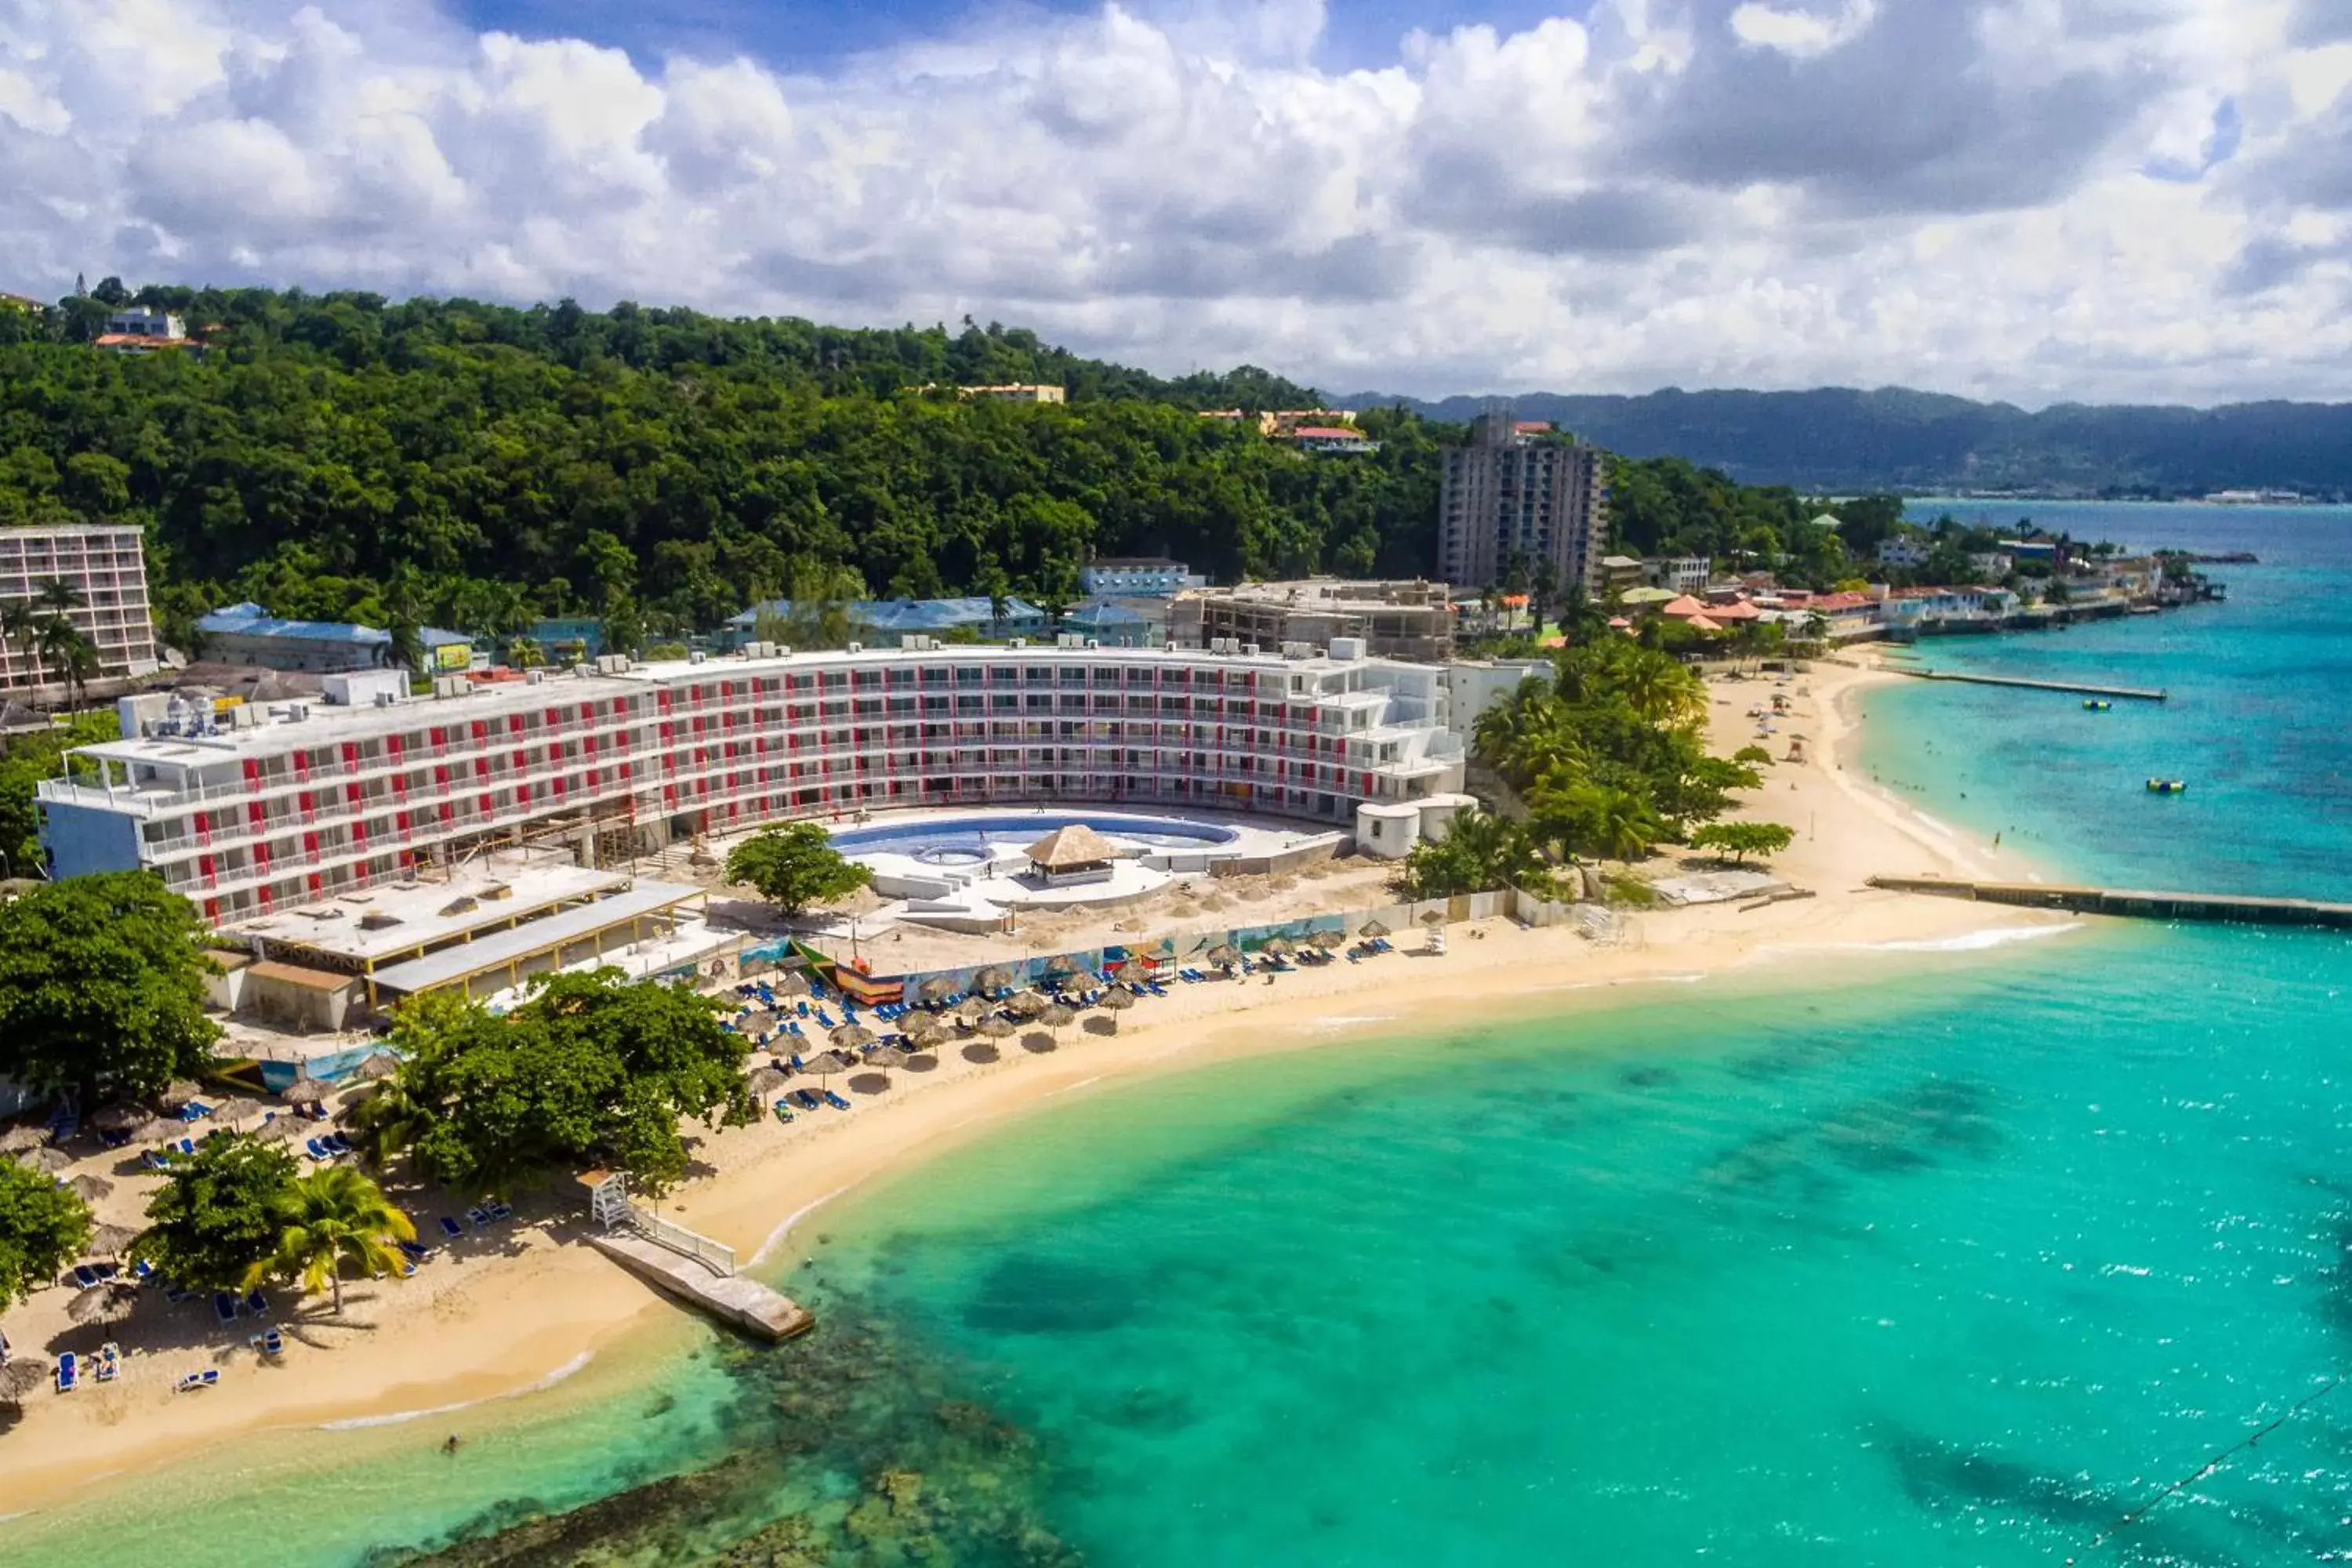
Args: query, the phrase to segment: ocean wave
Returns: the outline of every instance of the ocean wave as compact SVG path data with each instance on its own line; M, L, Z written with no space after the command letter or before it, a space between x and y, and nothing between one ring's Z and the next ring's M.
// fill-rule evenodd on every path
M583 1351L540 1379L509 1393L434 1407L322 1423L319 1429L329 1431L354 1430L400 1425L430 1416L448 1414L506 1399L520 1397L551 1389L584 1369L593 1359L593 1352Z
M848 1192L856 1183L850 1183L825 1194L787 1215L771 1232L752 1256L750 1263L755 1268L768 1261L793 1226L809 1215Z
M1985 951L2005 945L2058 936L2083 929L2080 921L2046 926L1986 928L1948 938L1874 942L1831 944L1836 951L1948 952Z
M1309 1026L1320 1031L1330 1031L1374 1025L1394 1021L1396 1015L1379 1014L1375 1015L1334 1015L1318 1016Z

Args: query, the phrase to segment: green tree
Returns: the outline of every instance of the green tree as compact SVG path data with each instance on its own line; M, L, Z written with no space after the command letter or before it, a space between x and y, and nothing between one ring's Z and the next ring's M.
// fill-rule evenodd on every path
M0 907L0 1074L44 1092L76 1092L89 1104L106 1088L123 1095L149 1095L201 1070L219 1030L205 1015L204 976L213 968L203 945L204 928L193 907L150 872L97 874L44 885Z
M1793 840L1793 829L1782 825L1755 822L1714 823L1693 833L1690 843L1696 848L1715 850L1736 862L1742 862L1751 855L1767 858L1786 849Z
M725 868L728 880L753 887L789 918L797 918L810 907L841 898L871 884L871 869L845 857L835 847L830 835L819 824L802 822L766 828L738 843L730 853Z
M11 1161L0 1160L0 1308L5 1308L53 1282L86 1248L91 1235L91 1216L83 1200L43 1172Z
M31 677L30 684L37 689L44 681L44 670L40 656L43 630L47 619L31 599L14 599L0 603L0 640L14 646Z
M132 1244L131 1256L150 1263L163 1276L190 1289L237 1291L277 1255L297 1176L296 1161L287 1151L238 1133L209 1137L192 1156L177 1160L145 1210L149 1225Z
M1504 817L1473 807L1457 812L1443 838L1422 840L1409 852L1390 881L1391 891L1407 900L1434 899L1512 887L1539 889L1549 887L1551 871L1524 828Z
M299 1281L307 1294L330 1289L333 1315L342 1315L342 1274L347 1266L372 1279L398 1271L404 1260L395 1243L415 1239L413 1223L368 1176L350 1168L330 1166L295 1179L281 1195L276 1212L280 1228L269 1258L252 1264L244 1281L248 1288L267 1276Z
M391 1040L406 1057L381 1119L367 1123L382 1152L405 1145L425 1171L464 1191L505 1194L554 1168L594 1159L629 1171L643 1189L657 1192L684 1175L688 1157L677 1126L681 1118L740 1125L756 1114L740 1073L747 1044L718 1026L718 1003L683 987L628 983L614 970L557 977L522 1006L501 1017L468 1004L421 999L401 1010Z

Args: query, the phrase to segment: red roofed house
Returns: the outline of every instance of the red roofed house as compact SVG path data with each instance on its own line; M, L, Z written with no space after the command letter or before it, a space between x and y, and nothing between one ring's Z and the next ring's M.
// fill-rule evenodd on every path
M1288 438L1303 452L1350 455L1363 455L1379 451L1379 443L1370 441L1356 429L1341 426L1301 426L1289 432Z

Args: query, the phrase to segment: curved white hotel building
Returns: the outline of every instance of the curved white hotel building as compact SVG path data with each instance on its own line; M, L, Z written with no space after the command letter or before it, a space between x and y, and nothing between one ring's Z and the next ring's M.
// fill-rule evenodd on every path
M330 680L331 700L228 711L126 699L124 739L75 751L75 777L42 784L45 840L56 876L150 868L218 925L333 896L495 843L626 833L646 847L697 833L721 835L775 820L896 808L1051 802L1144 803L1306 819L1346 828L1362 804L1414 801L1461 787L1464 725L1512 670L1367 658L1360 640L1337 638L1328 648L1149 650L1083 647L930 647L796 654L755 645L741 657L588 669L480 684L445 678L435 699L410 699L399 679L357 676Z

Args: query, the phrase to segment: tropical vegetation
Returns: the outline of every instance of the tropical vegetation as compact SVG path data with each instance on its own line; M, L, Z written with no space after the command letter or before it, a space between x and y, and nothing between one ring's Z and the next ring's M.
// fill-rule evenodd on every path
M468 1193L504 1195L555 1172L593 1163L629 1172L641 1190L660 1191L684 1175L689 1161L679 1120L698 1119L705 1126L747 1124L756 1112L740 1071L748 1046L719 1025L719 1004L684 986L630 982L610 970L554 976L526 1004L502 1016L448 994L425 995L404 1005L395 1018L389 1043L404 1058L399 1069L361 1103L355 1118L365 1148L379 1161L406 1152L424 1173Z
M205 976L213 967L204 946L205 928L195 910L150 872L125 872L82 877L35 887L0 906L0 1076L45 1093L75 1093L84 1104L96 1103L103 1091L131 1097L151 1095L200 1071L220 1030L205 1014Z
M91 1215L83 1200L41 1170L0 1158L0 1308L5 1308L53 1282L82 1253L92 1234Z
M1793 840L1793 830L1786 826L1766 822L1714 823L1697 830L1690 838L1692 848L1717 851L1736 863L1744 861L1750 856L1768 858L1785 850Z
M1404 858L1389 885L1399 897L1413 900L1448 897L1509 887L1538 892L1550 889L1553 871L1527 828L1505 816L1468 806L1456 814L1442 837L1421 840Z
M753 887L789 918L796 918L811 907L842 898L871 884L871 869L839 852L824 827L814 822L799 822L762 829L738 843L730 852L726 864L728 880Z
M373 1278L399 1272L405 1260L396 1243L415 1240L413 1222L364 1174L349 1167L329 1166L293 1180L276 1204L278 1230L271 1254L247 1268L247 1286L273 1277L299 1282L307 1293L331 1292L332 1312L340 1317L343 1308L341 1279L347 1268Z
M191 1155L176 1158L145 1210L148 1226L131 1244L131 1256L184 1288L214 1291L247 1289L257 1267L276 1256L284 1231L286 1205L298 1176L296 1160L287 1150L242 1134L224 1133L206 1138Z
M1622 637L1603 636L1561 650L1550 679L1533 679L1479 715L1473 731L1474 754L1496 771L1524 804L1527 829L1537 846L1562 858L1629 859L1643 856L1657 843L1675 841L1728 809L1733 792L1758 788L1761 780L1750 764L1708 755L1704 744L1705 689L1691 669L1664 651Z
M1077 568L1096 555L1173 553L1217 579L1306 574L1414 575L1433 572L1441 451L1466 430L1396 406L1366 408L1359 423L1380 450L1351 458L1307 454L1219 412L1314 407L1316 393L1251 367L1171 379L1080 357L996 323L870 331L624 305L593 313L570 301L522 310L467 300L153 286L132 292L111 281L42 317L11 312L0 324L0 523L111 519L147 528L159 626L171 645L198 651L194 619L218 604L250 599L282 616L365 621L409 639L421 624L450 626L507 648L541 616L601 616L608 647L630 652L828 581L836 597L1015 593L1050 608L1076 598ZM1755 490L1674 458L1614 463L1612 510L1623 545L1779 564L1791 579L1824 585L1846 563L1795 490ZM87 348L110 299L180 311L205 345L201 352L117 356ZM1034 405L958 397L955 386L1007 380L1063 384L1067 404Z

